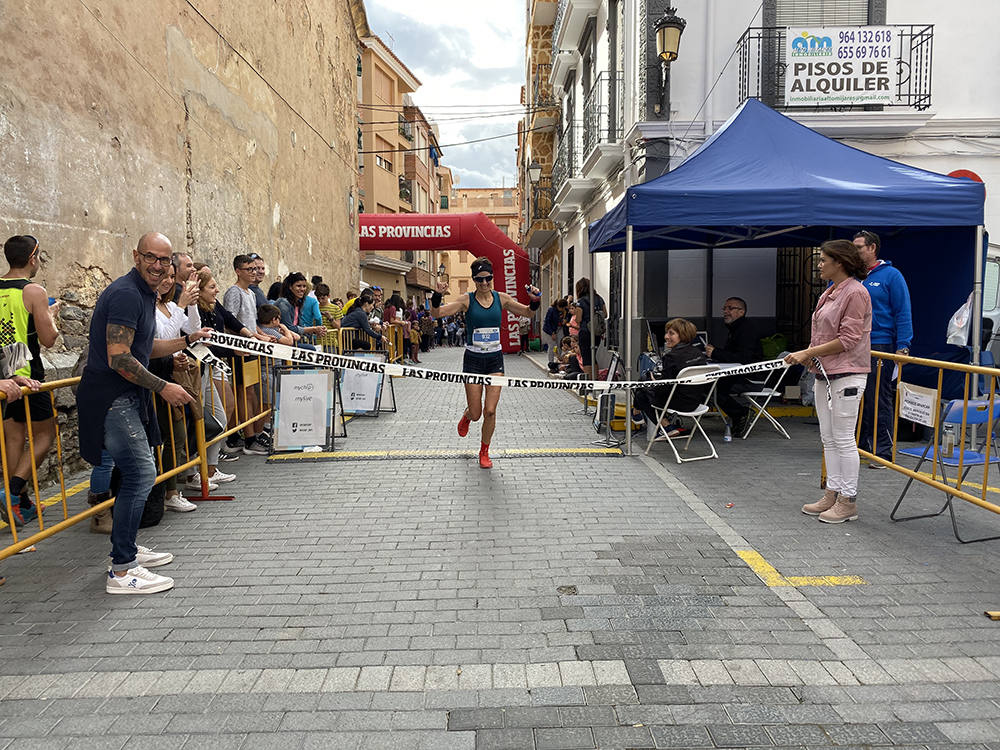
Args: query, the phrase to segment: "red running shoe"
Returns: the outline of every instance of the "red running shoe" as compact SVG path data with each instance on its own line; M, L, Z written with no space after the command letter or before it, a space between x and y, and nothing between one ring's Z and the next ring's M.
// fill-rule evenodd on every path
M493 464L487 452L483 452L481 451L479 455L479 463L481 468L488 469L492 468Z
M467 436L469 429L470 425L470 421L468 417L467 412L463 412L463 414L458 424L458 428L457 428L459 436L463 437Z

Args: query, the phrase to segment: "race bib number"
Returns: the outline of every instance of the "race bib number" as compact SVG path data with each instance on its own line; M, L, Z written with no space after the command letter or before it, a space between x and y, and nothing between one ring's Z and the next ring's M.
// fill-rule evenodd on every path
M483 353L491 353L501 351L500 331L500 327L491 327L487 328L477 328L472 331L472 343L468 348L474 352Z

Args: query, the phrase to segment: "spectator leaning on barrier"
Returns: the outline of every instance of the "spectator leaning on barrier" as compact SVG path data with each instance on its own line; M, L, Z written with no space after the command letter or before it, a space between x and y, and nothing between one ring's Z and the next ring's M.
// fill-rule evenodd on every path
M722 309L723 319L728 330L726 342L721 348L710 344L706 346L706 353L714 363L747 364L762 360L761 346L755 327L747 318L747 302L738 296L725 299ZM716 399L719 406L732 422L732 434L741 436L746 428L749 409L747 405L739 401L737 396L754 388L753 384L746 378L741 376L732 376L719 379L716 391Z
M223 297L223 305L242 325L248 331L255 334L257 321L257 307L256 298L250 287L255 277L254 262L248 254L235 255L233 266L236 276L236 282L227 289ZM259 401L256 386L245 387L243 376L243 363L256 361L256 357L244 355L234 357L234 381L238 395L236 401L237 414L241 423L259 414ZM259 442L265 448L269 447L269 438L265 435L259 435L255 425L251 424L243 428L244 437L247 443ZM226 443L232 448L239 448L238 437L234 434ZM246 391L245 397L240 391Z
M173 301L177 303L183 290L184 286L192 277L192 275L195 271L195 265L192 257L187 252L173 252L171 261L172 265L175 269L175 288L173 297Z
M339 339L336 331L342 326L336 315L336 309L330 300L330 288L324 283L320 282L314 289L325 329L323 334L319 336L318 343L325 348L335 347Z
M114 281L99 297L92 317L87 361L77 393L81 457L94 465L100 465L104 448L123 474L113 511L111 566L107 574L106 591L117 594L148 594L172 588L174 581L146 570L172 562L171 553L153 551L136 545L138 526L147 497L155 481L156 469L151 447L160 443L158 426L152 411L151 392L156 392L171 405L181 406L193 400L182 386L159 379L147 370L151 357L167 356L182 350L188 344L208 334L203 330L171 340L154 340L156 291L171 260L171 243L162 233L143 234L133 254L135 266L129 273Z
M856 233L853 242L869 272L863 283L871 297L872 315L871 350L909 356L913 333L910 296L904 276L888 261L881 260L877 257L881 247L879 237L873 232L861 231ZM876 455L888 461L892 459L896 387L896 380L893 376L894 367L888 362L883 363L881 376L877 378L877 358L871 357L871 369L866 381L860 431L859 448L871 452L875 442ZM878 378L878 427L875 435L875 395ZM884 469L884 464L872 462L869 468Z
M275 302L281 312L281 322L290 330L302 336L325 333L325 328L322 324L322 319L316 299L307 297L308 285L304 275L298 272L293 272L287 276L282 285L281 294ZM305 348L315 348L304 340L299 345Z
M10 237L4 244L4 254L10 269L0 281L0 346L6 346L19 342L27 346L32 359L14 373L2 373L7 377L17 375L41 382L45 380L39 347L53 347L58 335L56 323L60 303L56 302L50 306L47 290L31 280L38 273L41 263L39 241L30 235ZM13 513L18 520L27 521L36 517L38 510L30 500L27 486L31 473L32 459L38 468L50 450L55 438L55 422L50 393L37 393L9 405L4 414L4 425L6 448L6 463L4 468L8 475ZM33 456L28 447L26 402L31 409Z
M176 304L173 300L175 285L176 268L170 263L157 289L156 318L156 339L169 340L197 331L200 322L195 305L190 311L190 318L186 308L197 299L197 289L185 287ZM186 462L187 433L185 428L184 407L175 407L161 403L155 411L164 446L161 456L161 465L164 473L173 469L177 464ZM199 365L182 351L165 357L151 359L149 369L155 375L167 381L181 384L195 400L200 395L194 387L196 378L190 375ZM197 509L196 505L186 500L178 488L178 475L164 481L164 509L176 512L190 512Z
M862 282L867 274L867 266L854 244L846 240L830 240L821 245L819 265L821 279L831 282L818 301L812 319L812 330L809 348L789 354L785 363L805 365L817 373L815 405L819 421L827 478L825 494L819 501L801 506L804 514L817 516L824 523L840 523L858 519L856 503L860 460L854 437L860 403L870 365L870 338L872 326L872 306L870 297Z
M219 288L215 280L208 272L204 270L199 273L200 285L198 304L202 325L220 332L230 332L246 337L266 339L256 333L256 316L249 327L237 318L223 305L217 303ZM223 397L222 401L225 405L228 426L232 427L237 424L237 402L242 400L242 395L238 398L226 375L216 370L213 374L215 388ZM243 448L243 454L267 455L269 452L267 444L257 438L255 432L246 438ZM231 481L236 477L216 470L217 460L213 462L211 454L209 455L209 483ZM233 362L234 370L239 371L240 362L231 350L221 347L212 347L213 353L224 360ZM242 377L235 374L233 379L238 387L242 385Z
M374 330L369 321L369 316L374 304L374 296L366 292L357 298L357 302L352 307L349 313L345 315L341 322L343 328L351 328L362 331L377 342L387 342L386 338ZM371 348L370 342L359 337L352 342L346 342L344 344L360 350L367 350Z
M255 253L251 253L247 256L250 259L253 276L253 282L248 289L253 292L255 299L256 307L259 308L268 302L267 298L260 286L266 275L266 269L265 264L261 256Z
M39 389L40 383L32 379L16 375L11 378L0 379L0 391L5 395L5 399L0 402L0 409L5 411L9 403L15 402L22 398L21 387L29 387L33 392ZM0 519L10 526L20 527L22 523L20 518L12 515L8 512L6 498L2 498L0 502ZM17 501L12 501L11 506Z

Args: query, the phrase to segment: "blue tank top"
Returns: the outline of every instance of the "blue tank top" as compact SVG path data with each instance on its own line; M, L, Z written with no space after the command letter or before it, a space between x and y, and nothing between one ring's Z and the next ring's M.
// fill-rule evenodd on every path
M489 308L483 307L478 301L474 292L469 293L469 303L465 318L466 332L466 347L468 351L482 354L493 353L503 351L500 336L500 328L502 320L502 308L498 292L492 291L493 301Z

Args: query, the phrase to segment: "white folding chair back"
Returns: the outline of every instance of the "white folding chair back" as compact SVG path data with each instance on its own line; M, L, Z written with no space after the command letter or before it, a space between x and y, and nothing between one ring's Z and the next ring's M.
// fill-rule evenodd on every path
M759 388L738 394L748 402L752 415L741 437L747 439L756 424L762 417L767 421L786 439L791 439L788 433L776 418L766 410L774 396L780 396L782 383L790 368L785 368L772 371L761 383ZM783 359L789 352L783 352L778 356Z
M718 457L715 447L701 425L701 418L711 410L708 405L713 396L718 381L712 381L701 402L693 411L680 411L670 406L678 389L691 386L673 386L665 404L655 410L656 421L649 433L648 444L644 454L648 454L654 442L667 441L678 463L716 458ZM667 415L691 418L693 425L687 436L670 437L667 427L661 423ZM687 451L696 432L703 438L709 449L709 453L695 456L686 456L682 458L674 442L684 441L683 451ZM688 367L678 372L677 379L708 374L720 370L719 366L714 364Z

